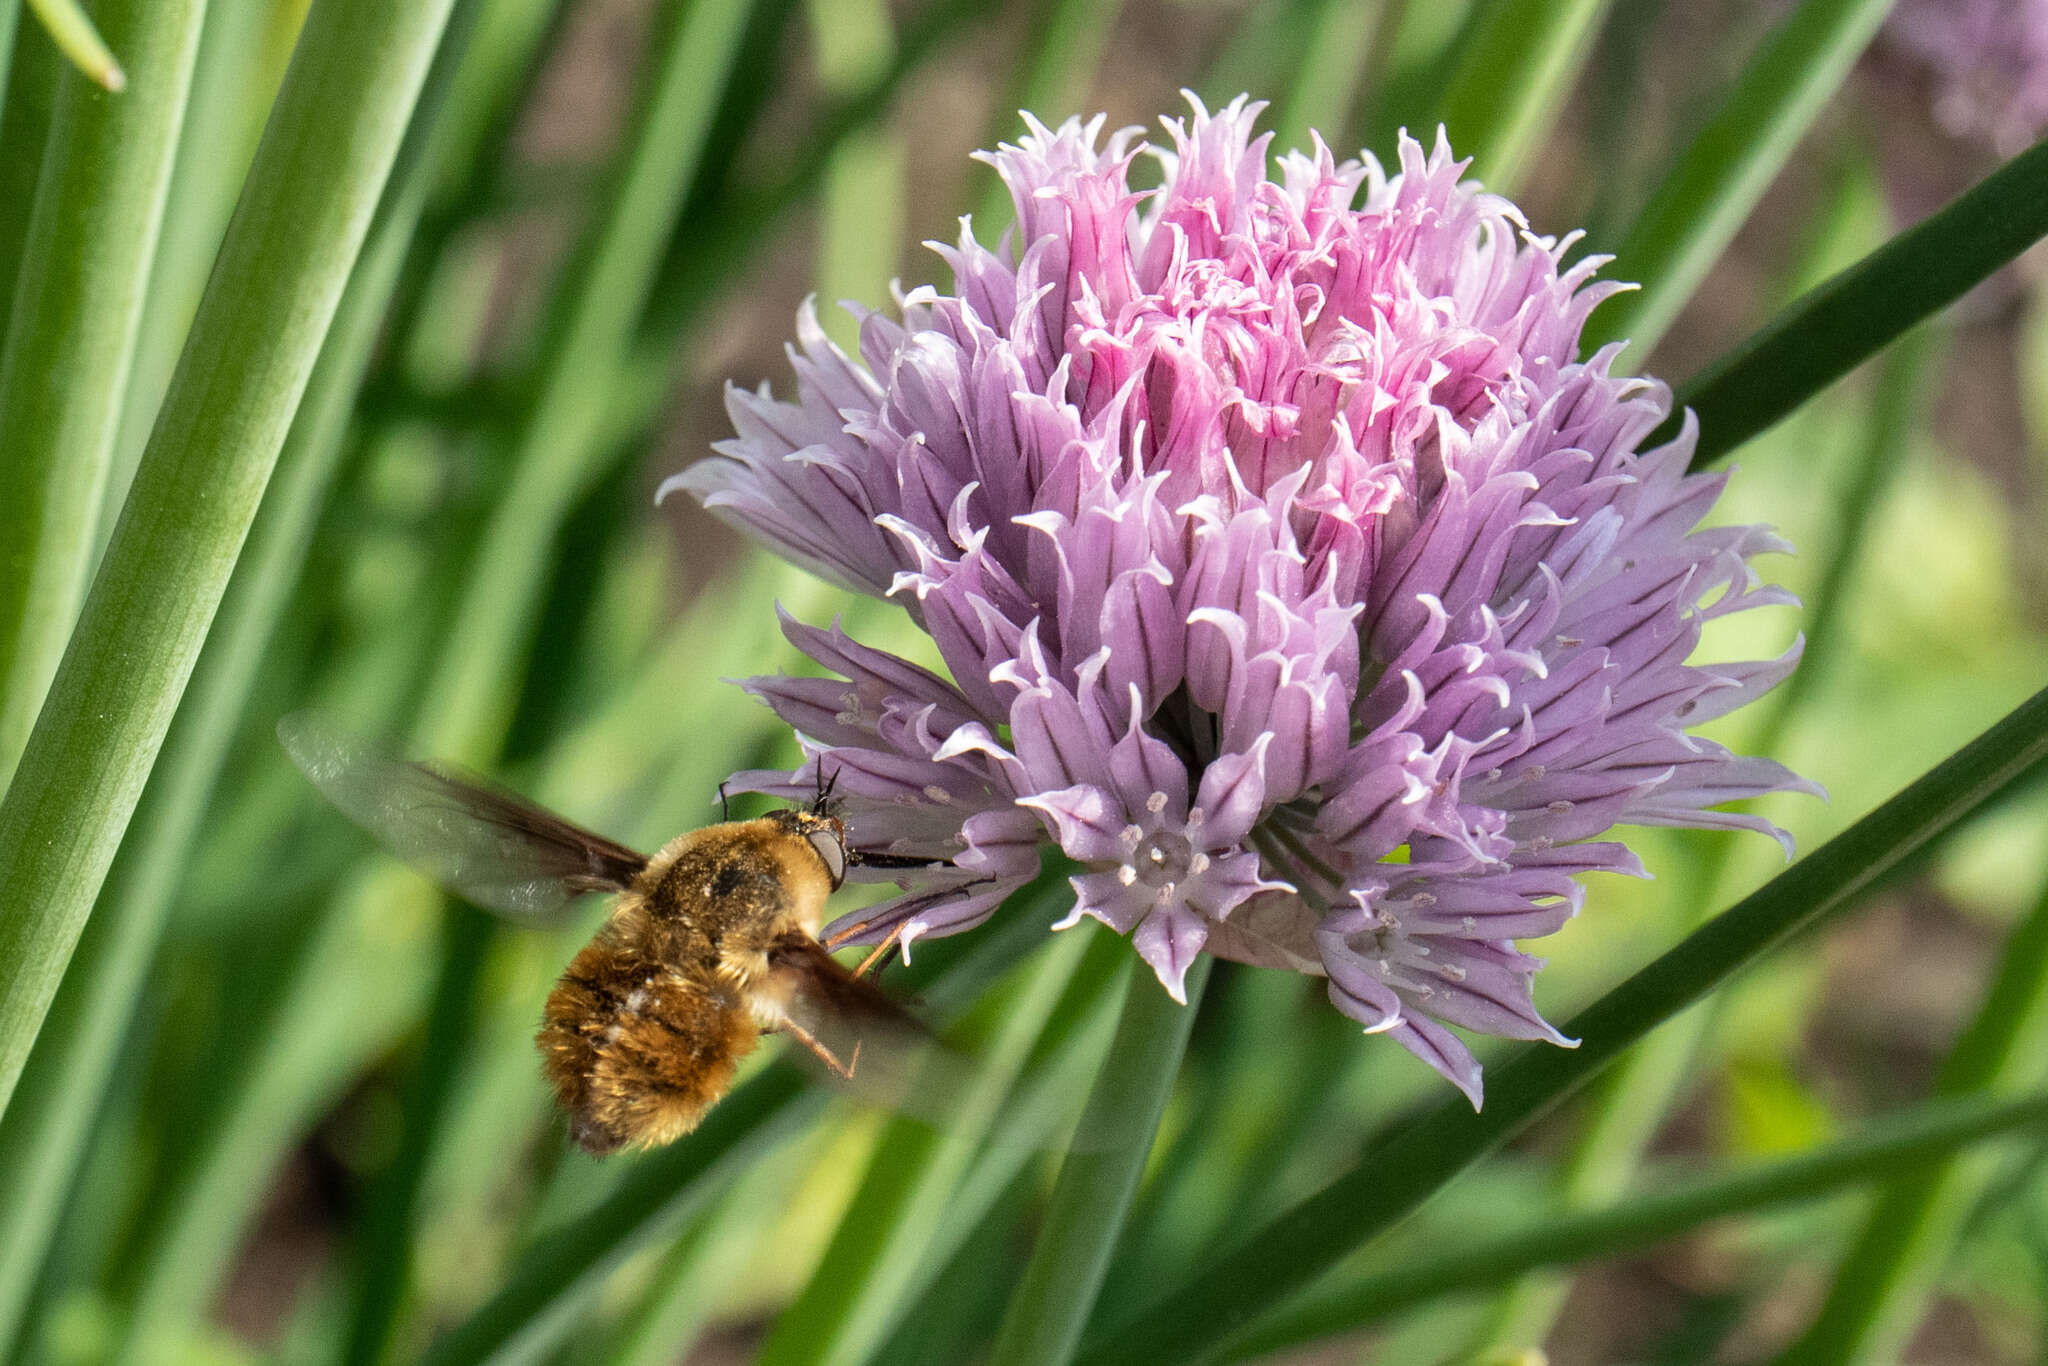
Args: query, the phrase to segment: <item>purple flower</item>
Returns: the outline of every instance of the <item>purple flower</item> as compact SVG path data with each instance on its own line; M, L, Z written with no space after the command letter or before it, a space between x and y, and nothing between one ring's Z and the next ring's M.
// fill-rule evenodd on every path
M1696 530L1723 478L1685 474L1694 433L1647 453L1636 448L1670 410L1664 385L1609 373L1615 350L1573 359L1582 321L1614 286L1588 283L1598 259L1559 269L1568 243L1532 235L1514 206L1465 182L1447 147L1401 142L1400 170L1291 153L1271 181L1255 105L1165 123L1170 148L1073 120L986 156L1011 187L1019 225L1001 247L941 246L956 288L903 294L900 320L864 312L858 362L826 341L808 304L798 317L797 402L731 390L736 439L669 481L785 556L860 592L895 597L935 641L952 681L829 631L786 622L790 641L836 676L755 678L748 686L800 733L808 759L799 771L740 774L739 787L801 799L832 774L855 847L950 861L871 912L864 940L952 933L981 922L1034 873L1047 841L1079 863L1073 911L1125 932L1175 996L1197 952L1326 976L1337 1009L1409 1047L1479 1101L1479 1066L1450 1027L1565 1043L1532 1004L1533 959L1513 942L1549 934L1578 910L1583 872L1643 873L1624 844L1596 838L1616 824L1740 827L1784 836L1760 817L1710 807L1804 783L1782 767L1685 733L1779 682L1797 660L1690 665L1705 619L1790 598L1755 579L1747 557L1786 548L1762 527ZM1163 186L1134 193L1126 176L1139 154L1159 160Z
M1935 116L1950 134L1985 141L2002 157L2018 153L2048 130L2048 4L2041 0L1903 0L1885 22L1888 39L1927 67L1935 83Z

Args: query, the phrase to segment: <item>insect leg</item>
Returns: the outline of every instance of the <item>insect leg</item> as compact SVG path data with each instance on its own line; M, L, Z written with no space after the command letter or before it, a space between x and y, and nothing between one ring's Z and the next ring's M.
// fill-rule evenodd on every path
M843 1079L851 1079L858 1062L860 1046L857 1041L849 1062L842 1063L828 1047L801 1026L792 1020L784 1019L778 1027L805 1047L836 1075Z
M857 978L865 976L870 970L880 967L896 949L903 924L899 922L888 934L853 970L853 975Z
M837 949L867 930L872 925L872 920L861 920L822 940L824 947L830 950Z
M864 972L883 950L896 946L903 924L913 916L996 880L989 875L951 887L943 888L920 897L893 904L890 914L898 919L896 925L856 973ZM824 947L830 950L840 948L874 926L874 917L853 923L822 941Z

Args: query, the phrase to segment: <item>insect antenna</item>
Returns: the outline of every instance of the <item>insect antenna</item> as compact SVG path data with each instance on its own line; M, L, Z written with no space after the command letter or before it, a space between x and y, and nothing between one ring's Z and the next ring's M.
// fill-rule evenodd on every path
M819 815L831 815L837 783L843 770L835 769L829 779L826 777L822 763L814 771L816 786L815 796L811 808L813 813Z

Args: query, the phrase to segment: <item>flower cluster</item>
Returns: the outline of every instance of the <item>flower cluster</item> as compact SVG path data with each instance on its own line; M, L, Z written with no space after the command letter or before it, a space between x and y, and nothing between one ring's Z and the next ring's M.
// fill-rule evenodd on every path
M2048 131L2048 5L2039 0L1905 0L1887 17L1886 34L1891 41L1927 67L1935 84L1935 114L1943 127L1956 136L1981 140L2002 156L2013 156Z
M873 912L865 938L953 933L978 923L1035 873L1048 840L1080 864L1068 926L1089 915L1126 934L1174 995L1198 952L1323 975L1336 1008L1420 1055L1479 1102L1478 1064L1451 1028L1567 1043L1534 1009L1525 940L1551 933L1578 910L1586 871L1642 874L1634 854L1601 834L1616 824L1746 827L1783 836L1760 817L1712 809L1733 799L1805 785L1775 762L1738 756L1684 731L1771 688L1797 659L1705 666L1688 663L1706 619L1788 598L1751 574L1748 557L1784 547L1762 527L1695 530L1723 480L1685 473L1694 436L1638 451L1670 409L1662 384L1610 373L1615 351L1573 358L1585 316L1615 286L1590 283L1598 258L1561 268L1569 243L1531 235L1514 205L1460 180L1464 164L1403 138L1397 174L1315 150L1283 157L1272 181L1253 103L1165 123L1170 148L1073 120L986 156L1011 188L1018 226L1002 247L939 246L956 283L902 294L899 320L864 313L858 361L827 341L808 306L798 318L796 402L730 391L736 438L669 481L785 556L857 591L897 598L935 642L951 681L831 630L786 622L789 640L834 676L755 678L748 686L801 735L808 760L799 772L741 774L738 786L803 799L831 774L854 846L949 861ZM1128 174L1140 154L1161 164L1160 188L1135 192Z

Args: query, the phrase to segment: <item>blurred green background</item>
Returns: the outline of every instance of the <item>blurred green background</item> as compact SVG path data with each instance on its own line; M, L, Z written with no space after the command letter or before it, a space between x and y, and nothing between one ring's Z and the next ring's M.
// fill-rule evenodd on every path
M689 1153L596 1163L567 1148L529 1042L543 995L579 937L502 930L372 851L283 761L271 727L306 705L490 772L582 822L645 847L716 817L715 785L735 768L792 762L793 743L727 679L797 667L771 605L930 657L895 608L844 596L761 556L682 498L654 507L653 487L726 433L721 385L792 384L782 348L804 296L886 305L892 283L946 282L924 239L953 237L964 211L988 241L1010 214L990 171L967 155L1019 132L1015 115L1107 112L1112 128L1251 91L1284 148L1316 127L1340 153L1439 121L1542 233L1571 231L1679 281L1602 328L1637 339L1625 366L1682 382L1817 283L1991 171L1998 153L1937 121L1935 76L1876 26L1885 4L1577 3L847 0L461 0L193 680L0 1133L0 1359L33 1363L974 1361L986 1354L1041 1219L1061 1140L1114 1027L1129 952L1092 930L1040 945L1062 888L1052 879L1011 916L1027 929L920 947L911 987L993 1058L979 1121L942 1138L769 1076ZM1813 644L1793 682L1712 733L1784 760L1832 793L1768 808L1810 850L1980 732L2048 677L2048 313L2027 257L1742 450L1717 519L1773 522L1801 553L1765 566L1806 600L1709 635L1718 657L1770 657L1803 628ZM1932 855L1676 1023L1339 1271L1356 1279L1618 1197L1813 1149L1930 1090L2019 1092L2044 1080L2035 968L2011 967L1998 1010L1979 1014L1988 983L2028 945L2048 877L2048 797L2035 782L1947 837ZM1095 1312L1114 1324L1248 1229L1345 1169L1370 1134L1446 1089L1425 1067L1328 1010L1314 982L1221 964L1213 974ZM1848 1189L1703 1225L1557 1273L1509 1275L1270 1347L1276 1362L1751 1361L1784 1350L1847 1285L1872 1195ZM1911 1233L1875 1299L1812 1359L2036 1362L2048 1337L2048 1138L2037 1128L1951 1166L1887 1225ZM292 0L217 0L204 10L96 524L104 541L150 433L304 15ZM1538 1004L1560 1021L1784 865L1768 841L1632 831L1653 882L1599 881L1580 918L1546 944ZM1678 270L1640 233L1671 170L1796 24L1809 86L1744 141L1759 161L1711 201L1724 224ZM37 176L75 74L24 15L0 113L0 281L32 265Z

